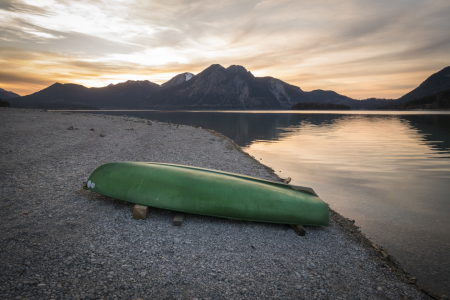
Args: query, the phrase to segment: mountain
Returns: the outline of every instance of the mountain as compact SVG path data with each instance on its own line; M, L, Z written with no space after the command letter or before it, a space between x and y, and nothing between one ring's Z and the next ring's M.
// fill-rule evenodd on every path
M30 95L15 99L11 103L12 107L63 109L219 109L288 109L298 102L317 102L349 105L349 103L356 105L360 102L332 91L317 90L310 92L304 92L299 87L291 85L273 77L256 77L242 66L233 65L225 68L215 63L197 75L190 73L179 74L160 86L148 81L129 81L100 88L88 88L81 85L56 83L40 91Z
M191 78L195 76L194 74L187 72L185 73L179 74L174 77L165 83L164 82L161 86L162 88L166 88L178 85L190 80Z
M185 109L246 110L286 110L298 103L313 103L346 105L354 109L374 109L405 102L412 98L427 96L446 89L450 89L450 66L431 76L417 88L404 96L396 100L376 99L356 100L332 91L318 90L307 92L298 87L272 77L256 77L242 66L232 65L227 68L215 63L196 75L187 72L179 74L160 86L147 80L141 81L130 81L99 88L88 88L81 85L56 83L36 93L18 98L10 98L9 103L15 107L62 109L170 109L174 110Z
M21 96L13 92L4 90L5 89L0 88L0 99L6 100L7 99L19 97Z
M407 103L417 99L418 100L429 96L434 99L435 95L439 93L450 89L450 66L449 66L431 75L416 88L399 98L395 100L383 102L376 101L373 103L378 104L373 108L380 109L420 109L415 103ZM431 109L431 107L435 107L437 104L435 105L425 105L421 108L426 109ZM422 100L416 103L421 103L424 101ZM440 106L441 104L437 105Z
M289 109L295 104L299 102L312 102L331 103L351 101L358 101L331 91L326 91L318 90L311 92L304 92L299 87L291 85L273 77L256 77L242 66L233 65L225 68L218 64L214 64L190 79L173 86L168 87L158 91L149 97L147 102L148 108L171 109Z
M41 108L54 109L136 109L141 108L149 95L160 89L160 86L147 80L141 81L130 81L117 84L111 84L105 87L97 88L89 88L76 84L66 84L56 83L42 90L30 95L15 99L10 101L11 107Z
M399 102L404 102L432 95L442 91L450 89L450 66L445 68L434 74L429 77L416 88L398 99Z
M381 107L379 109L394 110L419 110L417 109L424 110L450 110L450 89L442 91L435 94L423 97L405 102L400 103L396 102L398 104Z

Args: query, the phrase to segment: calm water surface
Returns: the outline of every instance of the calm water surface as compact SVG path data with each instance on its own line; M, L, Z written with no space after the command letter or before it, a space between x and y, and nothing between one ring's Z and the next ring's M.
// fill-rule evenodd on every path
M250 154L272 168L282 177L292 177L292 184L312 187L332 208L348 218L355 219L356 223L369 238L387 249L389 253L398 259L406 270L419 279L419 283L441 294L450 295L450 113L386 112L282 112L188 112L124 111L103 113L133 116L168 122L199 126L215 130L231 138Z

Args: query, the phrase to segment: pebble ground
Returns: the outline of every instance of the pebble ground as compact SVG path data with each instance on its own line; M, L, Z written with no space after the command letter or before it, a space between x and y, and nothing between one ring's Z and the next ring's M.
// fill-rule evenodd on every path
M81 189L82 183L97 166L114 161L154 161L188 165L234 172L271 180L280 180L264 166L243 152L229 140L206 130L185 126L154 122L129 117L0 108L0 299L282 299L429 299L428 295L413 284L408 284L403 274L381 259L379 253L368 248L332 217L331 227L307 227L307 236L299 237L286 225L269 224L239 221L187 214L181 227L173 226L172 222L175 212L153 208L146 220L132 220L132 204L98 195Z

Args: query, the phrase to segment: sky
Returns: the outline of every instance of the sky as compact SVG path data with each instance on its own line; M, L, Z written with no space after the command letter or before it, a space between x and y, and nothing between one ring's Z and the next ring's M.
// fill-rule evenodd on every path
M0 0L0 88L23 95L34 93L56 82L81 84L88 87L98 87L130 80L149 80L160 85L179 73L188 72L197 74L212 64L241 65L256 76L271 76L300 87L304 92L317 89L332 90L355 99L376 98L397 98L413 89L432 74L450 65L450 1L446 0L269 0L261 1L253 0L201 1L175 0L137 1L128 0Z

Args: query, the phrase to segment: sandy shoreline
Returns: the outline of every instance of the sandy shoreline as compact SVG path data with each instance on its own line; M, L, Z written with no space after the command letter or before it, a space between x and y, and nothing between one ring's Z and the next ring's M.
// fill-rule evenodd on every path
M365 298L376 299L428 299L432 293L420 289L383 249L376 249L349 220L331 211L331 226L327 228L308 227L306 237L298 237L288 226L235 221L188 214L182 227L172 227L173 212L153 209L146 221L131 220L132 205L79 191L82 183L97 166L112 161L155 161L196 166L238 173L275 181L279 179L274 172L245 153L230 140L217 133L181 125L177 126L130 117L13 109L0 109L1 140L0 149L1 156L0 173L1 183L0 222L0 299L160 299L263 299L267 298L298 299L304 298L331 299Z

